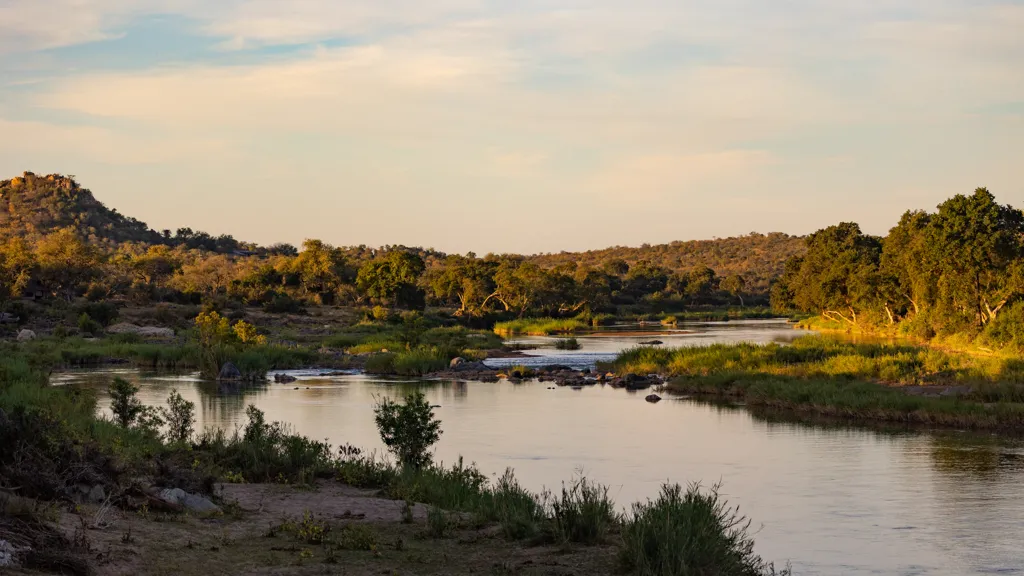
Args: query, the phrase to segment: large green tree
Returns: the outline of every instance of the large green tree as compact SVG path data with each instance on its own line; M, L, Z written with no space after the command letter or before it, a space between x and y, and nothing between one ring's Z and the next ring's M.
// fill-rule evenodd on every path
M357 277L357 285L360 291L374 301L414 309L422 309L425 305L425 293L418 285L418 281L425 268L424 262L419 255L402 250L390 250L383 255L363 265L359 270Z

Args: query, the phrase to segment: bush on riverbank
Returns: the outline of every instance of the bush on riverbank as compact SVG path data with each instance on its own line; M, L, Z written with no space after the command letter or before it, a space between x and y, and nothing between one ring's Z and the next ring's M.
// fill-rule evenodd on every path
M633 504L632 515L625 520L622 531L623 541L620 556L624 567L642 576L667 576L711 574L727 574L733 576L756 576L776 574L774 566L766 563L753 552L754 542L749 533L750 521L719 497L717 485L705 492L696 484L690 485L685 492L677 484L663 486L657 500Z

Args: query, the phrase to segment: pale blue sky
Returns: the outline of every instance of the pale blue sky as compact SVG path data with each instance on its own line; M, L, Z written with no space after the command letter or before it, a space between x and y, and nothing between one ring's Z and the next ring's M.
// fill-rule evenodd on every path
M0 0L0 178L26 171L73 173L103 201L160 229L187 226L265 243L317 237L336 244L411 244L451 251L553 251L728 236L754 231L804 233L841 220L858 220L867 231L883 234L906 208L932 208L950 195L987 185L1002 202L1024 205L1024 1L932 0L535 0L500 2L489 0L216 0Z

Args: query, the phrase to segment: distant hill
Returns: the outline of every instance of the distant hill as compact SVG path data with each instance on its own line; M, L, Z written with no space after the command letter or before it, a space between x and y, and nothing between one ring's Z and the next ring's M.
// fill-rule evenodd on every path
M21 177L0 181L0 238L18 235L33 239L61 228L74 227L82 235L99 244L130 242L161 243L163 238L141 221L122 215L99 202L88 189L83 188L71 178L56 174L41 176L26 171Z
M657 245L644 245L640 247L614 247L583 252L567 252L531 256L532 260L544 267L553 267L573 262L581 266L600 267L613 260L622 260L631 266L642 259L672 271L681 272L702 266L710 267L720 277L736 274L743 276L746 283L746 289L753 293L766 292L771 281L782 274L785 263L789 258L806 253L804 237L775 232L767 234L753 233L743 236L708 240L680 241Z
M187 228L180 228L173 234L169 231L157 232L141 221L121 214L115 209L108 208L94 197L91 191L82 187L73 178L58 174L41 176L26 171L21 177L0 181L0 239L13 236L20 236L33 240L59 229L71 227L93 244L110 247L126 242L180 246L223 253L239 252L244 253L260 251L260 247L239 242L229 235L213 236Z
M229 235L214 236L187 228L158 232L139 220L121 214L98 201L89 190L80 186L73 178L57 174L41 176L26 171L21 177L0 181L0 240L12 236L22 236L32 240L61 228L72 227L94 244L109 247L126 242L180 246L214 252L247 254L294 253L294 247L282 245L266 248L238 241ZM806 251L803 238L780 233L761 234L753 233L745 236L634 247L612 247L599 250L532 255L526 258L546 268L575 263L581 266L600 268L615 260L621 260L630 265L645 259L672 272L685 272L703 265L711 268L721 277L736 274L744 276L747 292L766 293L771 281L782 274L785 261ZM377 251L364 246L345 248L348 257L357 262L372 258ZM402 247L419 253L429 262L439 261L445 254L436 251Z

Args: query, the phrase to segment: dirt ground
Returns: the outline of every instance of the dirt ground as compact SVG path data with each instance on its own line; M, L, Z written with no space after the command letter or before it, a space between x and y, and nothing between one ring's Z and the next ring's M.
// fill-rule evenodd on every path
M313 489L263 484L230 484L219 486L224 513L208 517L127 512L98 506L82 506L77 511L61 513L60 526L73 542L87 541L96 575L176 575L189 576L229 574L303 575L307 574L380 575L526 575L579 576L616 573L614 547L563 548L510 542L499 535L497 526L475 526L470 518L451 515L451 531L439 539L428 534L428 507L414 504L410 522L403 502L374 497L374 493L328 482ZM317 530L325 529L321 543Z

